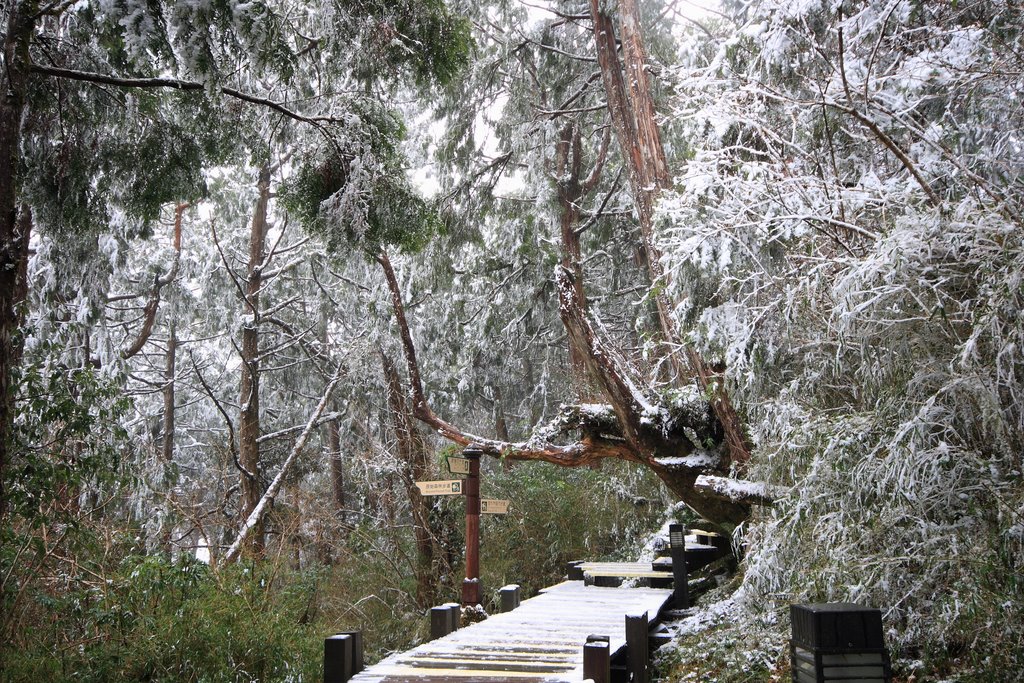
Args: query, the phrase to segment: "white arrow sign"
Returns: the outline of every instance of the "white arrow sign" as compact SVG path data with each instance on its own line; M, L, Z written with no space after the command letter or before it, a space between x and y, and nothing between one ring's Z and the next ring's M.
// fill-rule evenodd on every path
M480 510L481 514L507 514L510 501L508 500L486 499L481 499L480 504L481 505Z
M428 481L416 482L416 486L420 489L422 495L428 496L449 495L462 495L462 480L449 480L447 481Z

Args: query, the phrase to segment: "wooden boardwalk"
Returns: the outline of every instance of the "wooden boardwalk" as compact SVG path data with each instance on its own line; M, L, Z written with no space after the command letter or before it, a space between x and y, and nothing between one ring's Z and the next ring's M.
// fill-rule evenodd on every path
M524 601L514 611L493 615L485 620L386 659L350 679L358 683L439 683L446 680L464 683L471 681L529 683L579 682L583 680L583 647L588 635L608 636L612 657L625 647L625 616L647 613L653 623L672 596L672 590L649 588L610 588L586 586L580 581L567 581L546 589L537 596Z

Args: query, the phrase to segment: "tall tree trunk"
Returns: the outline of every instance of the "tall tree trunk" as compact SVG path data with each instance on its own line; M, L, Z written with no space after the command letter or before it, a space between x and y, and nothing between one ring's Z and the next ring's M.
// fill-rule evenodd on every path
M410 502L416 550L416 599L419 606L425 608L435 603L437 594L434 569L436 544L435 535L430 525L428 499L423 496L414 482L424 479L428 466L428 454L423 440L417 430L414 416L410 413L399 376L391 359L381 352L382 365L388 389L388 401L399 454L403 464L405 488Z
M343 525L346 521L346 504L344 468L342 457L340 426L338 419L331 419L324 426L331 486L332 502L339 520ZM329 347L328 322L326 313L322 311L321 320L321 344L322 354L325 358ZM330 408L333 413L338 414L338 406L336 401L332 401Z
M671 183L657 122L646 70L646 53L640 30L639 10L636 0L622 0L619 4L623 59L620 65L613 21L599 9L599 0L590 0L597 54L614 131L627 166L640 228L642 244L650 279L656 286L654 298L663 339L668 348L668 357L678 377L692 376L704 392L713 389L712 408L723 427L729 454L735 462L749 461L749 449L742 423L731 402L725 388L696 349L679 341L671 315L671 303L664 292L670 281L663 268L653 229L653 210L658 194ZM683 349L688 369L679 359L678 349Z
M495 433L497 438L502 441L511 441L509 430L503 404L503 396L499 386L494 385L494 405ZM513 468L514 464L512 460L505 458L502 461L503 469L508 470Z
M341 450L340 427L337 419L331 419L326 425L332 492L332 497L335 509L341 522L345 523L346 499L344 484L344 470ZM336 404L331 407L335 413L337 408Z
M177 340L176 333L176 321L172 312L168 324L168 337L165 364L163 396L164 403L162 443L162 458L165 463L169 463L173 461L175 429L175 393ZM176 210L174 234L175 263L167 280L168 285L176 273L181 251L182 215L188 204L179 204Z
M161 456L164 463L173 462L175 429L175 384L177 340L175 323L173 320L169 323L169 327L165 365L163 395L164 406L161 451Z
M174 525L170 523L173 513L171 500L174 495L174 486L169 477L169 465L173 462L175 429L175 384L177 339L175 322L172 318L169 325L164 375L162 428L160 457L164 468L164 480L167 486L164 505L164 520L160 543L164 553L170 558L173 551L171 538Z
M562 267L572 273L576 299L586 309L586 298L583 273L580 220L583 201L591 194L598 184L603 169L610 138L606 132L595 155L591 171L586 179L582 178L584 155L580 128L577 122L571 120L562 128L555 150L553 165L560 211L561 263ZM586 367L585 350L575 345L570 335L569 340L569 357L571 370L577 379L579 401L589 401L594 397Z
M555 153L555 171L560 214L559 218L561 238L561 266L572 272L576 298L585 302L585 297L580 236L576 231L580 217L580 202L583 194L580 181L580 172L582 165L581 139L579 129L575 122L570 122L562 129ZM569 360L572 373L578 380L578 399L584 401L589 399L588 376L585 369L584 350L575 345L569 337Z
M24 208L19 219L18 184L22 123L26 108L26 95L29 73L29 43L33 32L38 2L14 2L10 7L3 47L3 63L0 67L0 516L6 510L6 493L3 486L10 457L14 414L12 372L20 362L21 348L16 332L23 322L19 308L23 292L31 218Z
M259 333L261 270L265 255L265 243L267 224L267 214L270 192L270 165L264 165L259 172L258 183L258 196L251 223L244 309L244 320L242 329L239 434L239 462L243 470L240 474L241 508L239 517L246 518L252 514L262 495L259 466L260 404ZM261 555L265 547L264 528L264 517L260 516L256 526L249 534L249 548L257 555Z

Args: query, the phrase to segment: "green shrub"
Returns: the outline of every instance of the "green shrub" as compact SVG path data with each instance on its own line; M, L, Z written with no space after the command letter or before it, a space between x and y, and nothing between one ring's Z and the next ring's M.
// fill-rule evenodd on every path
M4 681L72 680L83 683L107 681L253 681L316 680L319 676L322 629L310 620L323 573L319 571L274 575L272 565L228 567L217 576L195 559L172 564L160 557L130 556L115 577L97 585L87 585L60 597L39 595L35 599L46 602L53 618L47 623L36 623L34 631L23 634L24 646L8 653Z

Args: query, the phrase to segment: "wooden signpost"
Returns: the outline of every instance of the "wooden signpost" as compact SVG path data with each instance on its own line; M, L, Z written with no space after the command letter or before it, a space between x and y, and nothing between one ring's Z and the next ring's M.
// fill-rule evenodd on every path
M507 514L510 501L506 500L492 499L481 499L481 514Z
M428 496L461 495L463 492L463 480L447 480L445 481L421 481L415 482L422 495Z
M450 473L467 475L465 479L441 481L420 481L415 484L425 496L465 495L466 534L466 567L465 577L462 587L462 606L480 605L482 590L479 577L479 531L481 514L508 514L509 500L488 499L480 500L480 458L483 452L478 447L470 445L463 450L462 457L451 457L447 458Z
M466 512L466 553L465 578L462 587L462 606L473 606L481 604L482 591L479 576L479 523L481 509L479 491L479 478L481 450L471 444L463 450L463 455L470 463L470 472L465 480Z

